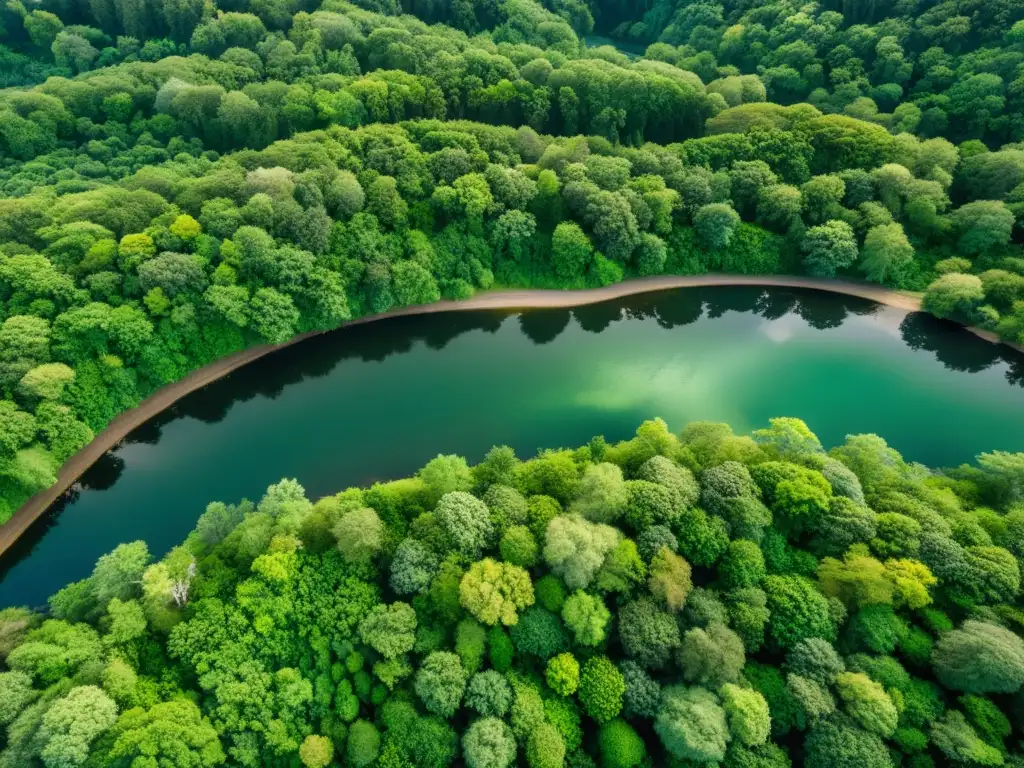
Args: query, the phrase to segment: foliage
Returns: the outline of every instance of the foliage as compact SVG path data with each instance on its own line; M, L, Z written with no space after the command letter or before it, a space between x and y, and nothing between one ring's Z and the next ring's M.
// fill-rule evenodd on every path
M258 504L210 504L186 542L155 563L142 543L125 544L101 558L91 576L54 595L49 618L21 609L0 612L3 766L240 765L446 766L461 756L468 766L587 766L691 763L783 767L795 758L810 766L951 763L998 765L1020 761L1015 699L1024 684L1024 644L1019 635L1019 496L1014 455L993 455L977 468L929 472L905 462L879 438L854 435L829 455L802 422L777 420L749 441L708 425L692 425L678 438L652 421L627 443L561 451L520 463L496 448L479 469L453 456L434 461L414 479L355 489L311 503L295 480L272 485ZM617 467L626 501L612 524L592 522L578 512L599 508L588 466ZM497 558L517 528L534 538L543 533L543 556L528 567ZM649 518L670 534L646 560L628 535ZM446 524L472 528L461 545L449 536ZM359 519L366 525L344 531L338 547L330 531ZM707 540L687 528L720 525ZM675 505L700 503L700 516Z

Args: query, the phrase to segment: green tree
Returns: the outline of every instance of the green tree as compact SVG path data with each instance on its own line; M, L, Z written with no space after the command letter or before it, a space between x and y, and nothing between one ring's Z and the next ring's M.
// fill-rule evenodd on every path
M559 277L569 280L582 276L593 262L593 247L588 237L580 227L574 222L561 222L556 226L552 235L551 252L552 263L556 273Z
M386 659L394 659L411 650L415 643L415 633L417 625L416 613L408 603L396 602L388 606L381 604L376 605L359 624L360 638Z
M43 715L38 737L42 745L40 755L45 765L55 768L71 768L84 764L88 758L92 742L115 723L117 716L117 705L100 689L94 686L88 685L74 688L65 696L57 700Z
M805 233L801 246L805 255L804 264L809 274L824 277L834 277L837 271L853 265L857 259L857 247L856 240L852 227L844 221L830 220L821 225L809 228Z
M442 717L449 718L458 710L464 693L467 677L458 656L452 653L443 651L434 651L424 659L415 677L415 692L429 711Z
M158 703L147 709L139 707L125 711L98 743L93 752L112 764L133 765L145 760L152 760L159 764L167 763L186 768L209 768L223 764L226 758L215 730L193 702L183 699L175 699L171 701ZM328 745L327 762L304 762L306 766L326 765L333 754L333 748Z
M581 517L565 515L554 518L548 526L543 553L545 561L554 573L561 578L567 587L574 590L587 588L604 562L606 556L618 543L620 536L617 530L607 525L591 523Z
M749 747L765 744L769 737L771 721L768 705L763 696L756 691L739 687L731 683L723 685L720 692L723 707L727 717L730 731L734 738Z
M508 725L496 717L484 717L474 722L467 730L463 738L463 754L468 768L507 768L516 758L516 743L512 732Z
M1014 223L1014 215L1001 200L979 200L967 203L952 213L952 223L958 235L957 248L960 253L970 256L1007 244L1010 240Z
M497 562L490 558L486 558L473 564L462 578L459 588L460 602L467 610L482 622L489 625L501 623L507 626L517 624L520 611L534 604L534 590L529 575L523 568L507 563Z
M621 470L618 466L607 462L588 466L581 479L578 496L571 506L570 511L596 523L611 523L623 513L628 499L628 494Z
M562 653L548 660L545 672L545 679L549 687L557 694L563 696L571 696L579 686L580 665L571 653Z
M913 259L913 247L907 239L902 226L894 222L890 224L880 224L867 230L863 245L860 250L860 268L868 280L877 283L892 283L896 281L901 269Z
M994 693L1007 693L1017 690L1024 682L1024 641L1007 629L985 622L968 620L959 628L944 634L935 647L932 660L936 676L948 688L977 694Z
M718 250L727 247L732 240L735 231L740 222L740 217L732 207L725 203L710 203L699 208L694 216L694 227L702 245L709 250Z
M884 737L892 736L896 728L899 716L898 710L880 684L861 673L843 672L838 675L835 683L837 692L847 713L866 730Z
M938 317L944 318L955 317L968 319L972 316L974 309L984 301L985 293L981 280L973 275L951 273L939 277L929 286L922 301L922 307Z
M588 715L600 724L610 721L618 715L621 710L625 684L622 674L606 656L594 656L587 660L582 669L578 697Z
M575 641L580 645L591 646L599 646L606 637L606 629L611 616L604 602L600 597L578 590L565 599L561 611L561 615L566 627L573 633Z
M607 768L634 768L642 764L646 756L646 750L643 739L628 723L621 719L616 719L602 725L598 733L598 747L601 755L602 763Z
M730 736L727 724L726 714L715 695L700 687L687 688L683 686L672 686L664 690L661 706L655 719L654 728L668 752L680 760L691 760L699 763L720 762L724 757Z

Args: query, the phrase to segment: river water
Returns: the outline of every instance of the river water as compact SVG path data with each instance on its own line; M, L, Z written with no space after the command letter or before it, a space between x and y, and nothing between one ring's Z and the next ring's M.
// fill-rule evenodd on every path
M476 462L495 442L511 445L522 458L543 447L576 446L601 433L610 441L628 437L642 420L661 415L675 431L691 420L726 421L741 433L764 426L771 416L800 416L829 447L851 433L877 432L908 458L936 467L958 464L988 450L1024 451L1024 357L922 313L909 314L859 299L812 291L719 286L651 294L576 309L517 312L463 312L390 319L317 337L263 359L190 396L139 430L86 474L79 489L33 529L0 564L0 605L41 605L58 587L88 575L97 557L122 542L143 538L157 557L184 538L208 501L259 497L266 486L284 477L298 478L312 499L354 485L409 475L439 453L459 453Z

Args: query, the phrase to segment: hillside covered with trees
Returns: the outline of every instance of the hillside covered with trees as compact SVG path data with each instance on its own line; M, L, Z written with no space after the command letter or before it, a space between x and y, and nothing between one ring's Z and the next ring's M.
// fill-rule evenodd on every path
M142 541L122 545L98 561L92 576L53 595L46 617L21 608L0 611L0 724L6 726L0 765L11 768L283 766L605 768L725 766L729 768L1023 766L1024 656L1021 566L1024 561L1024 455L983 453L976 464L939 472L906 462L877 435L854 435L827 453L803 421L781 417L751 436L737 436L727 425L697 422L673 435L661 420L645 422L631 440L612 445L597 437L579 449L548 450L525 462L500 445L472 468L460 456L437 456L412 477L310 501L294 479L272 485L259 502L211 503L183 544L155 562Z
M983 327L1017 344L1024 340L1024 262L1016 216L1024 211L1024 76L1024 10L1011 3L823 5L546 0L299 2L295 0L105 0L27 4L12 0L0 12L0 202L0 522L54 478L58 467L113 418L159 388L226 354L399 306L464 297L493 286L586 287L640 275L717 271L851 276L926 293L924 307L935 314ZM583 42L595 30L647 48L640 57Z

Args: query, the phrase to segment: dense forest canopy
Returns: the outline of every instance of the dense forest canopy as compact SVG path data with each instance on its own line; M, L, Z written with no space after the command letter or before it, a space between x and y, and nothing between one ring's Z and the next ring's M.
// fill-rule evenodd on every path
M53 479L59 466L119 413L203 364L258 342L280 342L302 331L333 328L350 318L500 286L580 287L606 285L634 275L719 271L853 276L925 294L926 310L991 330L1010 342L1024 341L1024 267L1017 216L1024 212L1024 149L1015 93L1024 50L1024 22L1011 5L958 6L955 19L908 3L862 7L583 3L578 0L462 2L224 2L104 0L27 5L15 0L0 8L4 88L0 98L0 522ZM594 30L649 46L641 57L582 42Z
M6 726L0 765L12 768L282 766L565 768L857 766L861 768L1023 765L1024 611L1019 604L1024 543L1024 454L983 453L973 465L938 472L906 461L877 435L855 435L828 452L801 420L782 417L746 437L721 424L697 422L674 434L659 419L643 423L633 439L611 445L598 436L579 449L546 450L523 462L507 446L494 447L476 467L456 455L439 455L413 476L310 501L295 479L273 484L259 502L210 503L183 544L155 562L142 541L124 544L100 558L91 576L54 594L46 616L24 609L0 610L0 722Z
M0 522L55 478L58 467L115 417L157 389L226 354L380 312L499 287L597 288L632 276L723 272L855 277L922 294L925 310L1024 342L1024 5L1003 1L767 3L664 0L8 0L0 13ZM544 452L527 462L498 446L475 468L456 456L438 456L413 477L312 501L294 479L272 486L258 503L211 503L186 542L155 562L143 542L124 544L99 560L93 575L54 594L46 612L0 610L0 768L210 768L217 766L552 768L697 768L1024 766L1024 606L1024 460L1022 454L984 453L975 465L939 471L906 462L877 435L853 436L827 453L802 421L779 418L749 437L702 422L673 435L661 421L646 422L631 441ZM594 34L618 39L629 52L587 42Z

